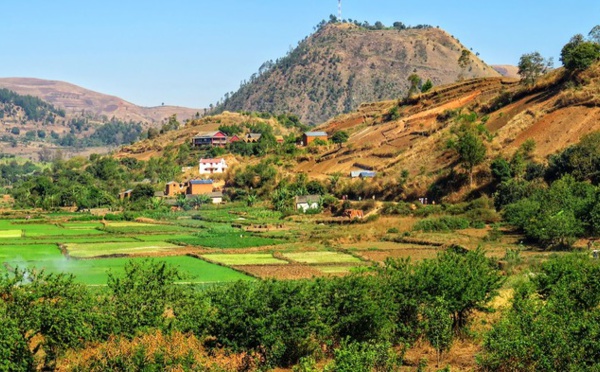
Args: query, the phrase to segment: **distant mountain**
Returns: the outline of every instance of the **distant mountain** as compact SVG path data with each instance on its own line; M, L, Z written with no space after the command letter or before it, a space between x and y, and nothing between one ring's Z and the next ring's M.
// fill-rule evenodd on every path
M405 98L409 89L409 75L416 74L425 82L429 78L435 86L475 77L496 77L501 75L473 54L455 38L441 29L428 27L398 29L394 28L374 29L348 23L323 24L314 34L300 42L298 46L286 56L274 62L267 62L235 93L226 95L215 111L260 111L278 114L288 112L298 115L307 124L318 124L336 115L356 110L361 103L400 98ZM458 61L463 54L462 64Z
M68 116L79 115L90 116L100 120L103 116L107 119L114 117L118 120L140 122L151 124L157 124L165 120L175 113L180 121L194 118L197 113L202 114L205 110L173 106L141 107L117 97L95 92L66 82L29 78L0 78L0 88L5 88L23 95L29 95L38 97L60 109L64 109Z
M505 77L511 78L520 79L520 75L518 73L519 70L517 66L509 65L493 65L492 68L498 72L500 74Z

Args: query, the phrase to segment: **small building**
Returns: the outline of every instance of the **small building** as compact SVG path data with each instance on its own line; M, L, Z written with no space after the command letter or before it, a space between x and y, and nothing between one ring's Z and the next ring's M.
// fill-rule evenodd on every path
M217 191L215 192L211 192L211 193L207 195L212 199L212 203L215 204L221 204L223 201L223 194L221 191Z
M303 144L304 146L308 146L313 142L318 139L323 141L326 142L328 141L328 136L326 132L318 131L316 132L305 132L303 135L303 140L302 138Z
M133 189L129 189L123 192L119 193L119 199L122 200L131 198L131 196Z
M213 180L207 179L209 180L190 180L185 183L185 195L194 195L207 194L213 192Z
M376 172L372 171L363 170L359 170L357 171L351 171L350 174L351 178L372 178L376 176Z
M245 140L237 135L233 135L233 136L229 138L229 143L240 142L238 141L243 141Z
M280 135L276 135L278 136L275 136L275 139L277 143L282 144L285 142L284 137Z
M170 181L172 182L167 183L165 187L165 190L164 195L167 197L173 197L178 195L184 192L186 190L185 189L182 184L179 183L174 181Z
M228 137L224 132L220 131L216 131L214 132L203 132L198 134L192 138L192 146L197 147L211 146L215 146L224 147L228 142Z
M306 195L304 196L295 196L295 206L296 210L302 210L302 212L306 212L310 209L317 209L320 207L321 195Z
M199 162L199 174L204 174L223 173L226 171L227 167L226 161L223 158L219 159L203 159L201 158Z
M362 219L364 216L364 214L362 210L352 209L346 209L344 212L344 216L349 218L352 219Z
M262 136L262 134L260 133L248 133L245 138L245 142L250 143L257 143L260 139Z

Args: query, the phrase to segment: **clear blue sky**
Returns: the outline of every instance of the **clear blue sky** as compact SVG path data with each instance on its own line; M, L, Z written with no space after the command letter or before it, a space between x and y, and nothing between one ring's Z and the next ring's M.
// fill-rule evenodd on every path
M131 0L5 0L1 7L3 16L0 22L0 77L33 77L65 81L103 93L115 95L144 107L165 104L202 108L217 101L225 92L238 90L240 81L249 78L264 61L281 57L300 40L311 33L318 22L337 12L337 0L262 0L228 0L210 1L199 0L145 1ZM600 0L545 0L463 1L343 0L343 18L382 22L387 25L399 20L408 25L425 23L445 29L490 64L516 64L523 53L538 51L547 57L553 56L557 66L560 49L576 33L587 34L593 26L600 23Z

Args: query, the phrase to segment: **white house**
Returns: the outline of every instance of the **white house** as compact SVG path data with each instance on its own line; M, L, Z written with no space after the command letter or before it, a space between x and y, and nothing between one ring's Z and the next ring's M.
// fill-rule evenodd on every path
M321 195L306 195L304 196L295 196L295 202L296 210L301 210L302 212L306 212L310 209L317 209L320 207Z
M227 170L227 165L224 159L223 158L219 159L200 159L199 164L199 172L201 175L204 174L223 173Z

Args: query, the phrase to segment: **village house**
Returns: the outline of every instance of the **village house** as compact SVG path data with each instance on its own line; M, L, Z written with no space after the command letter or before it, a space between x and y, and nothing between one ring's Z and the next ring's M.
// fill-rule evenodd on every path
M122 200L131 198L131 196L133 189L129 189L123 192L119 193L119 199Z
M302 139L302 143L304 146L308 146L313 142L318 139L323 141L326 142L328 141L328 136L326 132L319 131L317 132L305 132L303 135Z
M321 195L306 195L304 196L295 196L295 209L303 212L307 212L310 209L317 209L320 207Z
M248 133L245 138L245 142L250 143L257 143L260 139L262 135L261 133Z
M233 135L233 136L229 138L229 143L240 142L238 141L243 141L245 140L237 135Z
M213 180L199 180L191 180L185 183L185 195L198 195L211 193L213 190Z
M213 132L207 132L199 133L192 138L192 146L196 147L213 146L217 146L222 147L228 144L228 139L227 135L223 132L219 131Z
M199 162L199 174L204 174L223 173L226 171L227 167L226 161L222 158L218 159L203 159L201 158Z
M209 194L207 195L212 199L212 203L215 204L221 204L223 200L223 193L220 191L216 191Z
M358 171L351 171L350 175L352 179L353 178L372 178L376 176L376 172L374 171L360 170Z
M164 193L166 197L173 197L183 193L186 189L180 183L173 181L170 182L165 185L165 191Z

